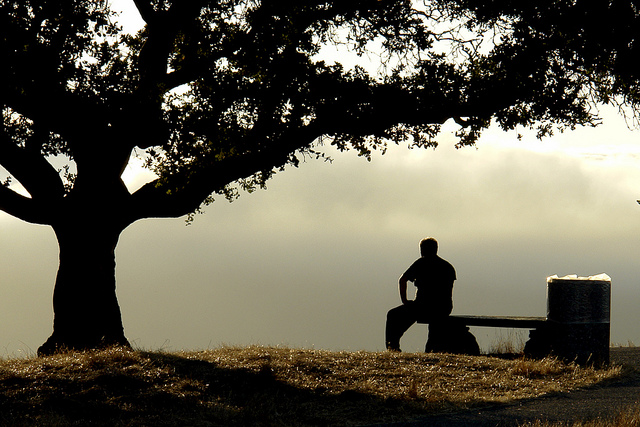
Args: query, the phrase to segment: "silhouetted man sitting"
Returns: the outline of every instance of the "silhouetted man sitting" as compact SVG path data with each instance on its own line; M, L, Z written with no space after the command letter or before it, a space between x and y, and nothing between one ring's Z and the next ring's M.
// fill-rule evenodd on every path
M421 258L415 261L399 279L399 289L402 305L390 310L387 315L386 330L386 349L393 351L400 351L400 338L417 320L426 321L433 323L446 318L451 312L453 307L452 294L456 273L454 267L448 262L437 255L438 243L434 238L425 238L420 243ZM407 281L413 282L417 289L414 301L407 299Z

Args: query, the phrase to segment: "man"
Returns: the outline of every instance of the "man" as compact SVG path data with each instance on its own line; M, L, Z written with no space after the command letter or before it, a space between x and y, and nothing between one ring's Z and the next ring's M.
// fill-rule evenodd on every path
M421 258L415 261L399 279L399 289L402 305L390 310L387 315L386 330L386 348L391 351L400 351L400 337L418 320L425 320L431 323L439 319L446 318L451 312L453 307L452 294L456 273L454 267L448 262L437 255L438 243L434 238L425 238L420 243ZM415 300L407 300L407 281L413 282L417 289Z

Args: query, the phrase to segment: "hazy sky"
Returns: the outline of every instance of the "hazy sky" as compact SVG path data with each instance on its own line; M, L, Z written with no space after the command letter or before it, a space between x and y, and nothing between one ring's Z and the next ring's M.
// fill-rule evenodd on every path
M313 160L277 174L266 190L244 195L231 204L220 198L188 227L183 219L139 221L123 232L117 250L118 293L127 337L137 346L152 349L200 349L227 344L283 345L338 350L383 350L385 311L399 304L397 278L418 256L418 241L428 235L440 241L440 255L455 265L459 277L454 289L454 314L546 315L546 277L552 275L607 273L612 279L612 343L640 342L639 279L637 258L640 250L640 132L630 131L612 109L604 109L605 125L598 128L581 129L539 141L527 133L521 142L514 135L491 128L474 148L455 149L452 135L445 131L436 150L411 150L395 146L384 156L376 155L370 163L353 153L333 153L333 164ZM51 299L57 264L57 245L50 227L29 225L0 212L0 355L31 353L52 333ZM415 326L400 344L407 351L421 351L426 340L426 325ZM496 339L492 328L473 328L483 348ZM127 180L141 179L131 167Z

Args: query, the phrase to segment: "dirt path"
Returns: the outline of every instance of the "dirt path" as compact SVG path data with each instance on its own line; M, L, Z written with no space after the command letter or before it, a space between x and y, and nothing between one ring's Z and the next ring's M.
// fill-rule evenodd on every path
M623 365L626 375L621 379L588 389L554 395L542 398L523 401L508 405L500 405L486 409L466 411L454 414L428 417L417 422L393 424L394 427L414 427L431 426L435 427L444 426L448 427L477 426L481 427L512 426L518 426L525 422L533 422L537 420L554 422L559 421L567 422L600 418L605 419L615 417L621 410L640 403L640 347L612 348L610 355L612 363Z

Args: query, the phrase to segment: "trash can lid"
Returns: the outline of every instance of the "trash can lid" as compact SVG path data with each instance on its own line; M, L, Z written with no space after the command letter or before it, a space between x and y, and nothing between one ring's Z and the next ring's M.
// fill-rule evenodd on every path
M574 274L572 275L568 275L561 277L554 275L547 277L547 281L548 283L552 281L562 280L585 281L604 281L611 282L611 278L605 273L589 276L578 276Z

